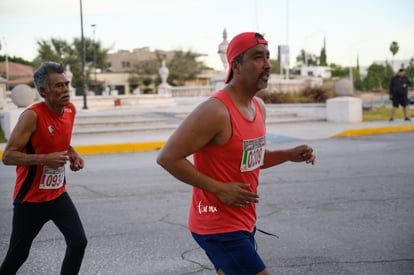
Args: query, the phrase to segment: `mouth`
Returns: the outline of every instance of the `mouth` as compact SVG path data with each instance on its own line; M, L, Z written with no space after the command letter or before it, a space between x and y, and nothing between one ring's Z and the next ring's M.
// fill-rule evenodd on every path
M269 72L264 72L260 74L259 78L266 82L269 80L269 76L270 76Z
M70 96L69 94L64 94L66 95L63 95L58 99L63 100L67 100L71 97Z

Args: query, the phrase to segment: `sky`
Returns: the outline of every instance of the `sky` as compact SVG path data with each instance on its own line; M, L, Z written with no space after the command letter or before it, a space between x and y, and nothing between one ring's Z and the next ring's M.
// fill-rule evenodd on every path
M82 1L83 29L85 37L93 38L93 29L95 29L95 39L112 52L137 48L148 47L152 50L188 50L208 55L202 59L208 66L221 70L223 66L217 53L218 46L223 40L223 29L227 31L228 41L240 32L251 31L263 33L269 42L270 58L276 59L278 45L290 45L290 67L294 66L301 49L319 56L325 38L328 63L335 63L345 67L350 65L355 66L358 57L360 66L368 66L375 61L410 59L414 57L414 1L410 0L220 0L53 0L0 0L0 27L1 55L15 56L30 60L36 57L38 48L37 41L58 38L71 42L73 38L81 36L80 4ZM397 41L400 51L393 57L389 49L392 41Z

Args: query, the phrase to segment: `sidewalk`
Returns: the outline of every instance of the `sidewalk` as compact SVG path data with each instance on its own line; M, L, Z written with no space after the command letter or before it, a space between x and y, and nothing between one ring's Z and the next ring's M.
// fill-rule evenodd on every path
M319 122L305 122L285 123L275 124L267 126L267 141L270 143L278 142L316 140L322 139L381 134L401 132L414 131L414 122L396 121L391 123L387 121L375 122L349 123L334 123L321 121ZM145 132L138 135L124 134L96 137L75 137L71 142L80 154L97 154L144 151L153 150L157 150L161 148L172 132L164 131L159 132Z
M401 132L414 131L414 121L409 121L397 120L392 122L386 121L351 123L337 123L318 120L313 121L305 120L297 120L295 121L281 121L267 125L267 139L268 143L292 141L296 140L299 141L313 140L342 137L381 134ZM72 137L72 144L80 154L100 154L130 152L157 150L161 148L174 130L153 130L143 131L139 133L126 133L91 135L76 135ZM4 143L0 145L0 157L5 146ZM191 110L192 106L187 106L185 110ZM152 112L151 108L143 111ZM181 111L182 107L176 106Z

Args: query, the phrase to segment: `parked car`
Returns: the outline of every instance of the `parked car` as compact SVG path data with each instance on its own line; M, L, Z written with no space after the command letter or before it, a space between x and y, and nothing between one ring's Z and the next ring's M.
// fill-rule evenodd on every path
M414 104L414 93L410 93L408 96L409 105L410 104Z

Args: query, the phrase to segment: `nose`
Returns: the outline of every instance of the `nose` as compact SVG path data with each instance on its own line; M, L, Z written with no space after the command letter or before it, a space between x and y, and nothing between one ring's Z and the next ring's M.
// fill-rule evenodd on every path
M270 62L270 59L266 58L264 65L264 68L268 70L271 70L272 66Z

